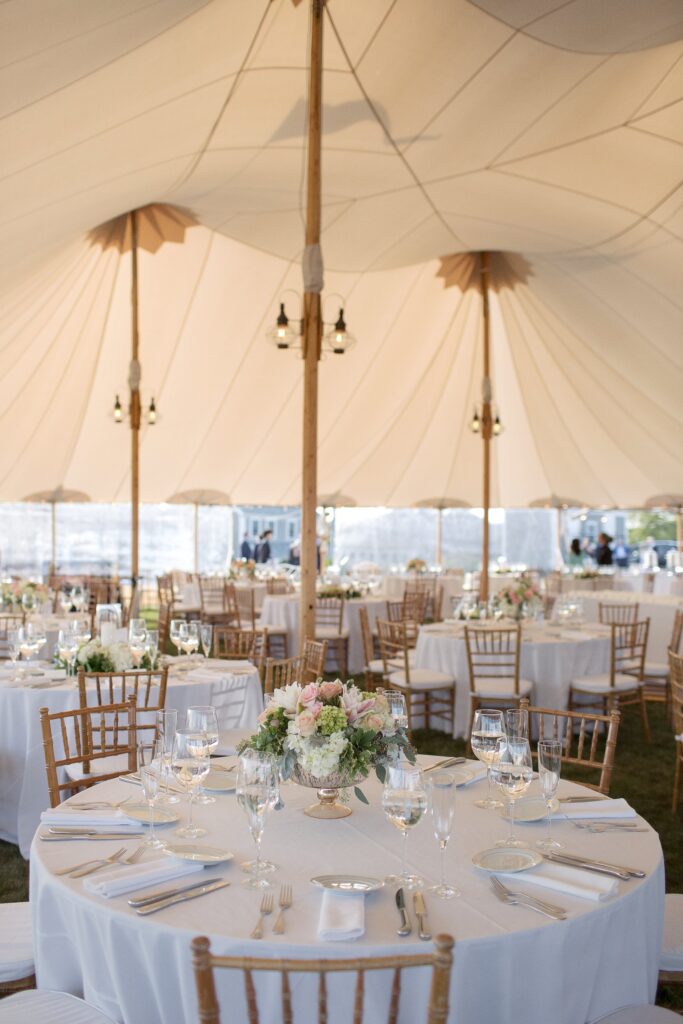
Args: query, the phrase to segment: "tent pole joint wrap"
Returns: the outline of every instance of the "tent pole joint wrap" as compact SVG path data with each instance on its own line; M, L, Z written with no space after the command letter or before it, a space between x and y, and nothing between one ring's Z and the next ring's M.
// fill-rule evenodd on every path
M306 245L303 255L302 266L304 292L315 293L321 293L324 286L324 272L322 252L320 244L314 244Z

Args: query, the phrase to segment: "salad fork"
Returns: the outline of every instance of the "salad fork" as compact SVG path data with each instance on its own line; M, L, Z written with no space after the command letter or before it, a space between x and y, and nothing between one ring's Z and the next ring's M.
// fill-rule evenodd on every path
M566 912L565 908L543 901L526 893L509 890L496 876L492 874L491 879L495 894L501 902L512 905L517 904L527 907L553 919L560 920L566 920Z
M55 875L61 876L68 875L72 877L81 877L91 871L97 870L101 867L115 862L119 860L125 852L125 847L124 846L108 857L104 858L91 859L69 867L60 869L54 872Z
M260 905L259 914L259 920L250 937L254 939L261 939L263 936L263 926L264 918L272 912L273 908L273 895L270 891L263 894Z
M273 927L273 934L283 934L285 931L285 924L284 911L288 909L292 906L292 888L290 884L283 884L280 889L279 902L280 911Z

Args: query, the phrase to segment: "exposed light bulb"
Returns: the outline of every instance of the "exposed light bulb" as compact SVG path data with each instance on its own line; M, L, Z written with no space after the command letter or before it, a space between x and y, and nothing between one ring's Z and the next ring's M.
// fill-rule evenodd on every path
M155 400L152 396L149 407L148 414L148 423L153 426L157 420L157 414Z
M114 418L115 422L119 423L122 421L123 415L121 403L118 395L116 395L114 409Z

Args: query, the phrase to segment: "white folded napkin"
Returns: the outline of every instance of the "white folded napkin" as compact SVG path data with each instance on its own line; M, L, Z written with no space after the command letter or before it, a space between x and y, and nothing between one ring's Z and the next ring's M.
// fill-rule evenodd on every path
M576 803L567 802L561 803L558 811L554 812L553 818L560 819L565 817L579 819L636 818L636 811L623 799L616 799L612 800L604 799L591 801Z
M323 893L318 930L319 939L333 941L344 941L359 938L364 934L364 921L365 895L361 893L339 893L326 889Z
M84 811L78 811L65 804L60 807L46 810L41 813L41 823L48 826L93 828L103 831L113 831L117 832L134 831L141 831L141 823L126 817L120 809L114 808L106 808Z
M524 891L527 883L532 883L541 887L555 890L569 895L596 901L604 901L618 894L619 888L618 879L579 868L544 861L542 864L523 873L501 873L500 876L513 891L519 887Z
M173 879L192 874L203 874L204 866L191 861L186 861L167 856L146 863L128 866L121 866L84 877L84 888L105 898L110 898Z

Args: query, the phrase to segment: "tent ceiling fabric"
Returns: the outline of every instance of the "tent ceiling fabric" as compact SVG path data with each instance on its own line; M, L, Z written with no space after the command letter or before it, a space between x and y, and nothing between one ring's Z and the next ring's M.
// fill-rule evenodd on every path
M321 368L319 493L347 495L359 505L412 505L431 494L477 506L481 501L481 441L467 428L481 379L481 302L473 251L497 251L491 305L494 395L506 430L493 444L493 504L526 505L541 495L578 494L589 505L641 505L651 495L683 491L679 439L683 417L683 25L671 0L613 0L599 5L583 0L420 0L327 0L325 47L322 244L326 265L325 320L336 317L332 291L345 296L347 323L360 342L344 358L330 357ZM142 499L153 500L211 485L237 502L299 503L301 364L290 354L277 354L263 339L285 287L300 290L308 4L281 0L167 0L161 5L142 0L77 0L47 6L38 0L9 0L1 6L0 214L4 233L0 264L0 430L13 441L0 449L0 499L16 499L45 488L83 486L94 500L128 499L128 432L111 417L114 392L125 393L130 349L130 258L124 235L95 231L133 208L152 206L154 230L140 257L142 399L157 398L158 425L142 432Z

